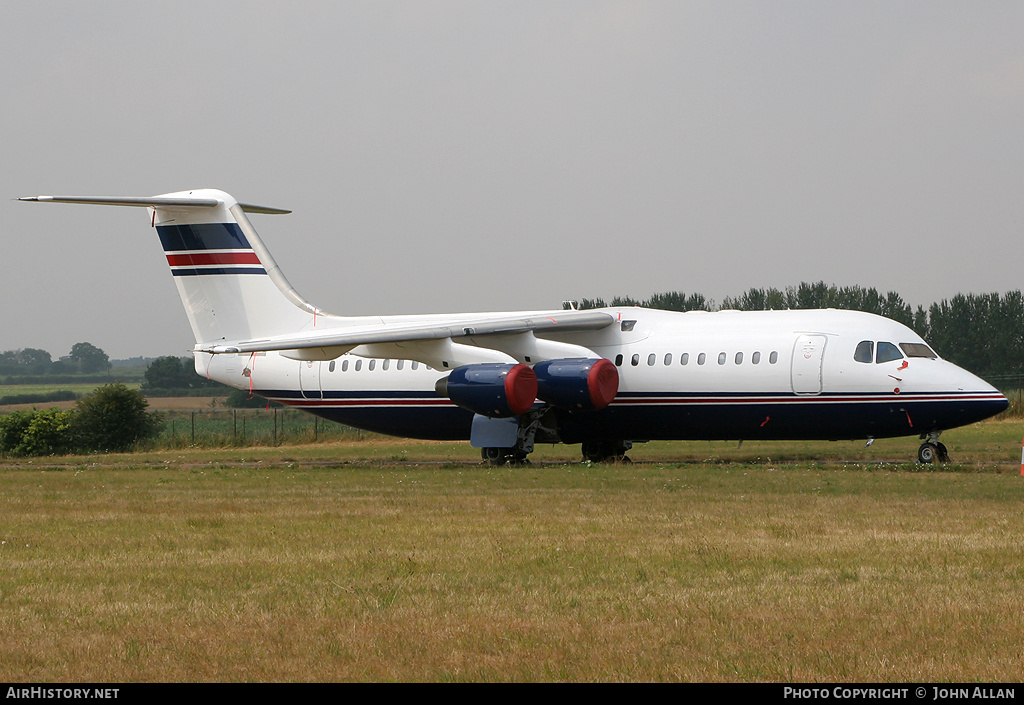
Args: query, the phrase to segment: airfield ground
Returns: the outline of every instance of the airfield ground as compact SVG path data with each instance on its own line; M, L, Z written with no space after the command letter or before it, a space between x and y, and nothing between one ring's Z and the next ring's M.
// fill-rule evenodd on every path
M831 444L650 444L636 448L633 464L594 466L574 462L576 449L540 448L535 464L519 468L487 468L466 445L386 441L5 460L0 468L0 641L0 680L11 682L249 681L1017 681L1020 673L1020 634L1024 633L1024 480L1019 471L1021 424L1018 420L978 424L943 436L956 463L945 467L912 465L915 439Z

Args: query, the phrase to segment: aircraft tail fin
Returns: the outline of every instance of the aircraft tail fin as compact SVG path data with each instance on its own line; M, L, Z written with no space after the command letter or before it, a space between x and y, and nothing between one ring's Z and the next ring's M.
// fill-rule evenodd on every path
M158 235L197 343L251 339L296 332L314 326L316 316L325 315L299 295L289 283L247 218L246 213L284 214L291 211L240 203L223 191L204 189L141 198L129 197L70 197L40 196L19 199L33 201L147 207L152 212L151 223Z

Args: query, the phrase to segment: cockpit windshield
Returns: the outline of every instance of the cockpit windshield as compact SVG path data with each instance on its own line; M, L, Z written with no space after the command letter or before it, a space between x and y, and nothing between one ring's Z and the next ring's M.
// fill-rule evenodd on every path
M938 356L926 345L922 343L900 343L899 346L907 356L912 358L917 357L932 359L936 359Z
M867 340L859 342L854 353L854 361L865 363L875 362L879 364L901 359L905 356L911 358L923 358L934 359L938 357L925 343L900 343L898 347L891 342L881 341L877 342Z
M883 342L877 343L876 358L875 362L879 364L904 358L898 347L890 342Z

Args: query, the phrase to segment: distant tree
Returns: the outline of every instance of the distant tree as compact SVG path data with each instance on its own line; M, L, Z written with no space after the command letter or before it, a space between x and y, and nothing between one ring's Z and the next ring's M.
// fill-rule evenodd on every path
M182 359L174 356L159 357L149 364L144 374L143 391L150 390L184 389L189 387L196 377L194 369L185 366Z
M598 297L594 299L582 298L575 302L578 310L604 308L608 305L603 298ZM565 302L562 308L571 308L571 302Z
M789 308L786 293L776 288L753 288L736 298L727 298L723 300L722 307L728 309L748 311L765 310L784 310Z
M17 350L10 350L0 353L0 373L10 375L41 375L49 373L53 362L50 353L44 350L31 348L24 348Z
M157 414L147 411L148 402L142 394L119 383L102 386L76 402L76 406L72 430L79 449L87 451L124 451L132 449L136 443L150 439L157 435L162 427L162 420Z
M25 348L17 351L17 359L20 366L24 368L27 374L46 374L52 364L52 359L50 353L41 349Z
M76 366L80 372L87 373L93 373L107 371L110 366L108 356L104 351L88 342L80 342L73 345L70 352L69 358Z
M282 405L277 402L272 402L261 396L251 393L247 390L233 389L228 394L224 401L224 405L230 408L256 408L263 409L269 407L281 407Z
M655 294L642 303L646 307L664 310L684 312L694 310L705 310L709 311L714 308L713 302L707 299L701 294L696 293L687 295L686 293L677 291Z
M223 388L219 383L203 377L196 373L193 360L189 358L182 358L171 356L164 356L156 359L149 363L145 372L141 391L146 394L171 391L180 391L207 388Z

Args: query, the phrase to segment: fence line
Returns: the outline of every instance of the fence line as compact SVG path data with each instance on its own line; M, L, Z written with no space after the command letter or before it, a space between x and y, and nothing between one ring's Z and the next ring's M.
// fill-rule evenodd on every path
M161 436L156 440L156 444L177 447L188 445L214 446L274 445L350 439L359 440L370 434L361 430L328 421L298 410L273 408L269 409L223 409L168 411L159 411L165 423Z

